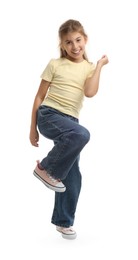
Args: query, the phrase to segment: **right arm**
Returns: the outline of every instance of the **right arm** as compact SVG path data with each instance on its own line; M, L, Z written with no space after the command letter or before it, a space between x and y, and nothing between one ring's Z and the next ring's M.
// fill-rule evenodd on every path
M106 64L108 63L108 57L105 55L102 56L102 57L97 63L93 76L89 78L85 81L84 89L84 93L86 97L92 97L97 93L99 86L100 76L102 67Z
M36 114L37 116L37 111L39 107L43 101L47 93L50 83L51 82L48 82L42 79L41 83L40 84L39 88L35 97L33 106L32 111L31 121L30 134L30 141L32 145L38 147L39 135L38 131L37 130L37 121Z

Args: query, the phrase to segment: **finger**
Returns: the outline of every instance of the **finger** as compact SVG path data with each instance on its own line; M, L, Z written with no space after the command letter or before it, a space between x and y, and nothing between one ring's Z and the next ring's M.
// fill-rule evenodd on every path
M35 143L34 141L33 146L38 147L39 145L36 141Z

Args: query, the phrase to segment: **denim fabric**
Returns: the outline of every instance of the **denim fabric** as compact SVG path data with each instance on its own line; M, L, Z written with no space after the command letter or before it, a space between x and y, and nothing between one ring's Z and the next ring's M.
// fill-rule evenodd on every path
M80 153L89 140L90 139L90 135L89 131L78 123L78 119L68 115L62 113L52 108L44 106L40 106L38 110L37 117L37 122L38 128L41 134L45 137L49 139L53 140L54 144L53 148L41 162L42 167L55 178L63 180L61 181L66 185L66 190L63 194L55 192L55 204L53 212L52 221L53 224L66 227L73 225L77 203L81 187L81 174L79 170L79 157Z
M77 159L73 165L65 180L63 180L64 185L66 186L66 190L64 193L60 193L56 192L55 195L55 203L51 222L56 225L66 227L73 226L75 218L75 214L78 200L81 188L81 179L82 179L78 164L79 163L79 159Z

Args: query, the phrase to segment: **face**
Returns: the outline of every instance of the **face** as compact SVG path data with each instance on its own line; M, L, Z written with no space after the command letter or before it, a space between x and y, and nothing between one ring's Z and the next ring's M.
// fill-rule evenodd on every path
M85 47L87 40L83 35L78 32L72 32L65 35L62 40L61 46L63 50L67 52L67 58L72 61L77 62L81 62L83 59L83 55L85 51Z

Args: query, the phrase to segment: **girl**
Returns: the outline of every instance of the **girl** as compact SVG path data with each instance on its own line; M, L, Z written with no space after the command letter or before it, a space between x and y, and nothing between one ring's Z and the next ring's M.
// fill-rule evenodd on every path
M88 38L81 23L78 21L70 19L61 25L59 29L60 51L60 58L56 59L51 59L43 72L41 76L41 82L33 104L30 134L30 141L32 145L38 147L39 136L39 132L45 137L53 140L54 144L53 148L41 162L38 161L33 174L49 188L55 191L55 203L51 222L56 226L57 231L61 232L63 238L72 239L76 238L76 233L72 228L74 222L76 209L81 187L81 174L79 168L79 156L81 151L88 142L90 138L90 133L86 128L79 124L78 120L80 110L82 106L84 96L88 97L92 97L96 94L98 90L101 70L103 66L108 63L108 59L105 54L97 63L96 66L88 61L85 51L85 46L87 42Z

